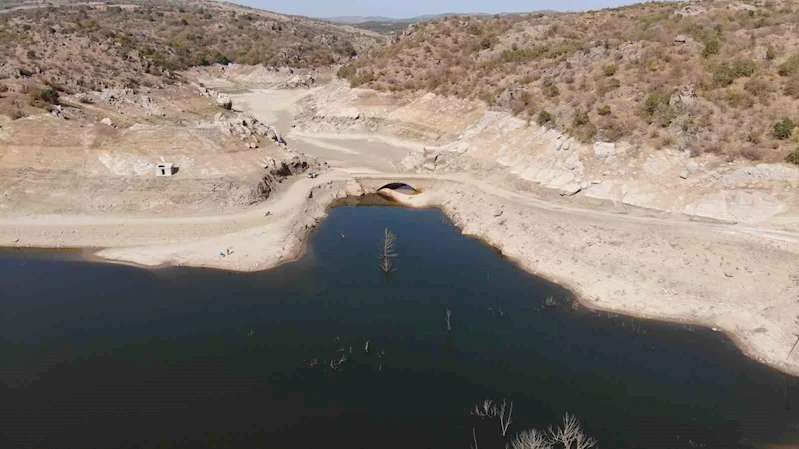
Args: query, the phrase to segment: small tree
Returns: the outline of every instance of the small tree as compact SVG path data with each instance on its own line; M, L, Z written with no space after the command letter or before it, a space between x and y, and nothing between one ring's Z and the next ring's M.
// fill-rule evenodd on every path
M785 117L784 119L774 125L773 133L774 137L781 140L785 140L791 137L793 130L796 126L794 122L789 118Z

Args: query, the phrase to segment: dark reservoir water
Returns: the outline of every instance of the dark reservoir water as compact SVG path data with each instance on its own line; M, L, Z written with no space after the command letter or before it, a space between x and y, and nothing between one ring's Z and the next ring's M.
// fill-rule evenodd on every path
M461 236L439 211L380 207L339 207L312 236L306 258L262 274L240 274L192 269L148 270L74 260L68 255L0 251L0 448L404 448L469 448L476 434L480 449L505 448L498 422L470 416L469 410L485 399L513 401L514 412L508 435L530 427L544 428L568 412L575 414L602 448L697 448L796 447L799 439L799 386L794 380L747 359L721 333L599 314L573 307L569 291L521 271L489 247ZM398 234L396 271L387 277L377 270L377 241L386 226ZM452 309L452 332L446 332L445 309Z

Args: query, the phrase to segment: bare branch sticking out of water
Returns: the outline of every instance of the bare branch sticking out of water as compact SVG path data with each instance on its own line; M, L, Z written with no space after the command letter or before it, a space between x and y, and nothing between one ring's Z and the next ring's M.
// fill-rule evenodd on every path
M501 430L503 437L507 435L508 428L512 422L513 402L508 403L505 399L498 408L491 399L487 399L481 404L476 405L471 414L483 418L490 418L488 419L498 418L500 422Z
M378 255L380 260L379 267L385 274L394 271L393 264L393 259L399 256L395 251L397 236L390 229L386 228L384 231L384 235L380 241L380 251Z
M494 404L492 400L486 399L483 404L475 405L475 409L471 414L475 416L493 418L497 416L499 412L497 407Z
M344 354L338 361L334 360L330 360L329 363L329 367L334 371L338 371L341 369L341 365L347 360L347 358Z
M510 447L512 449L552 449L552 445L544 433L534 429L523 431L516 435L511 442Z
M447 330L450 331L451 331L451 318L452 312L451 310L447 308L446 311L446 318Z
M562 426L556 429L549 427L549 443L560 445L567 449L589 449L595 446L598 442L593 438L587 437L584 433L581 425L574 415L568 413L564 416Z
M503 400L500 410L499 418L501 425L503 438L507 433L507 429L512 422L513 402L510 402L509 407L506 408L506 402L507 401Z

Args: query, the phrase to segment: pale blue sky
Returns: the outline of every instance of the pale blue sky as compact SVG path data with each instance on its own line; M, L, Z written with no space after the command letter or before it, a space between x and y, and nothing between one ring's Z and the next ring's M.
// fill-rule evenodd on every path
M510 12L524 12L549 9L560 11L580 11L638 3L630 0L540 0L536 1L512 0L231 0L234 2L276 12L317 17L350 16L382 16L402 18L428 14L434 14L454 12L482 12L487 13Z

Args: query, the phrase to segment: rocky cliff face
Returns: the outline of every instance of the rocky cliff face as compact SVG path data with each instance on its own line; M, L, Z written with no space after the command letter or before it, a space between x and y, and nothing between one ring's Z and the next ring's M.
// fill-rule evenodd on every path
M751 224L766 224L799 208L799 168L785 164L751 164L744 161L726 162L712 156L693 156L689 151L666 147L657 149L625 143L600 142L584 144L558 132L515 117L507 113L488 110L479 103L431 94L401 95L349 88L341 83L334 83L306 99L307 110L301 121L302 130L313 132L357 133L365 131L424 144L425 150L411 151L403 163L406 170L420 172L470 171L477 175L509 176L522 186L541 187L562 196L593 203L601 202L699 218ZM675 98L675 103L690 103L690 94Z

